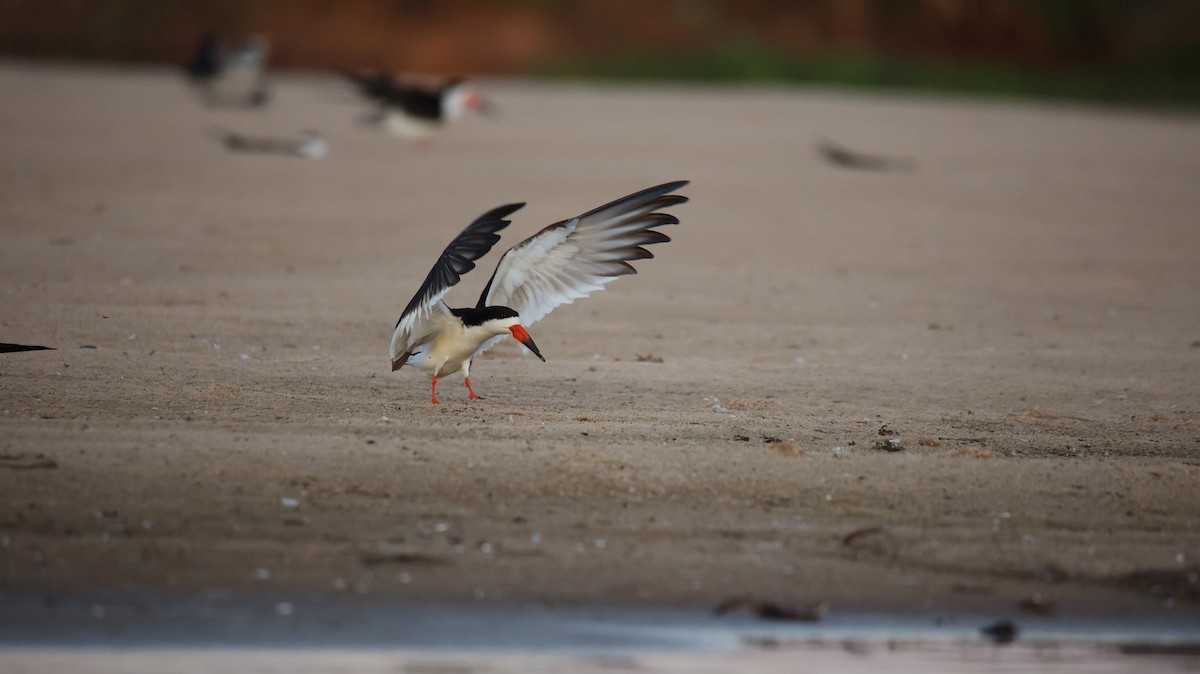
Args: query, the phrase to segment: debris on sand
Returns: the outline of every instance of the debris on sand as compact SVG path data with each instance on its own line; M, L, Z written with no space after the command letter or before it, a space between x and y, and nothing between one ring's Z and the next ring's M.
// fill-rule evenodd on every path
M1194 567L1186 568L1144 569L1116 576L1105 580L1117 587L1147 593L1155 597L1200 602L1200 568Z
M890 452L897 452L905 450L906 448L902 438L897 436L888 438L885 440L879 440L874 443L873 448L879 450Z
M225 146L232 151L265 154L286 155L314 159L322 158L328 153L329 145L319 132L311 130L305 130L295 137L286 138L266 137L257 137L224 130L217 130Z
M853 151L835 143L826 138L818 140L817 147L818 151L827 162L838 167L857 170L907 173L915 171L916 167L915 161L909 158L897 157L889 157Z
M652 353L647 353L646 355L636 354L636 362L643 362L660 363L664 362L662 356L657 356Z
M895 536L887 528L880 526L872 526L853 531L843 537L842 545L853 552L853 557L857 559L859 552L868 552L875 555L887 557L894 560L898 556L899 544Z
M768 445L775 452L783 456L795 456L800 453L795 446L790 443L785 441L778 437L772 436L762 436L762 442Z
M442 557L413 552L405 552L401 553L370 553L360 556L360 564L365 567L374 567L393 564L398 565L425 566L442 566L449 563L447 559Z
M1071 579L1071 574L1065 569L1052 563L1045 564L1034 564L1029 566L1025 569L1029 576L1035 580L1042 583L1059 583Z
M776 443L770 443L769 446L773 451L782 456L789 457L799 456L802 452L790 443L781 441Z
M993 643L1000 645L1014 642L1019 634L1019 630L1016 624L1010 620L1002 620L983 627L980 630L983 635L991 639Z
M738 596L723 601L714 610L714 614L719 616L738 611L747 611L753 613L762 619L784 621L817 622L829 611L829 605L827 601L820 601L815 603L793 607L779 604L774 602L757 600L748 596Z
M1011 413L1010 416L1019 418L1026 417L1033 419L1050 420L1071 420L1092 423L1091 419L1078 416L1062 414L1056 414L1042 411L1035 408L1031 408L1025 412Z
M1027 612L1039 615L1047 615L1052 613L1056 610L1056 606L1055 602L1048 600L1040 593L1035 593L1018 602L1018 608Z
M31 456L24 453L6 454L0 455L0 467L16 470L57 469L58 465L56 461L40 453Z
M906 447L903 441L896 431L884 424L877 430L877 435L886 439L877 440L873 445L874 449L892 452L903 451Z

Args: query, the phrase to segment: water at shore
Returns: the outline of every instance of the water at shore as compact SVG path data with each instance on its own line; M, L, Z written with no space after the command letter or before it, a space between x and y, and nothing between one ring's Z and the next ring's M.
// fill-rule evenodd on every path
M217 593L183 602L149 597L92 596L52 600L30 595L6 595L0 610L0 663L5 671L47 671L64 667L77 671L209 671L233 657L247 671L271 671L304 665L304 671L418 671L424 662L463 671L526 671L567 667L580 671L611 669L614 663L647 671L757 671L799 661L849 671L886 667L900 671L1010 671L1030 668L1039 671L1178 671L1200 665L1200 626L1183 614L1147 620L1028 617L1015 619L1018 630L1014 642L1000 645L979 631L998 618L975 615L912 615L833 612L814 623L761 620L744 613L719 617L698 609L601 606L390 604L343 598L316 597L295 601L235 598Z

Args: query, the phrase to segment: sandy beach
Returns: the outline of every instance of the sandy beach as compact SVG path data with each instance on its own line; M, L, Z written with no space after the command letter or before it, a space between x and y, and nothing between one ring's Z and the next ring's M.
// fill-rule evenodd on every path
M342 83L321 75L282 77L273 106L261 112L206 109L172 70L82 68L0 63L0 340L56 349L0 355L0 590L56 596L97 593L359 594L366 600L597 603L711 608L733 596L840 611L973 611L1021 616L1018 604L1063 615L1200 615L1200 188L1200 120L1157 113L800 89L629 87L490 81L499 117L465 119L422 148L356 123L364 111ZM679 224L634 275L529 327L547 363L504 344L474 364L471 383L487 398L470 402L459 378L442 380L436 407L419 371L389 372L389 330L441 250L473 218L496 205L526 200L500 245L449 297L451 305L473 305L501 251L544 226L652 184L687 178ZM330 140L325 160L230 153L213 130L288 136L312 127ZM913 161L913 171L854 171L825 163L814 148L821 139Z

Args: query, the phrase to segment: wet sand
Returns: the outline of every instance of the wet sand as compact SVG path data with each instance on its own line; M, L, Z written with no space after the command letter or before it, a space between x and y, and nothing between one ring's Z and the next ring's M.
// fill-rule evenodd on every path
M1017 603L1037 595L1060 615L1200 615L1200 331L1199 122L1194 118L1005 102L971 102L809 90L640 88L491 83L501 116L464 120L423 148L357 125L353 96L330 77L285 77L273 106L261 113L204 109L170 71L77 69L8 63L0 66L0 340L57 349L0 356L0 589L55 597L95 593L361 594L365 599L712 606L739 594L790 605L827 601L831 611L971 611L1022 616ZM481 401L471 401L453 376L440 384L441 406L428 403L428 381L414 371L388 372L389 329L443 246L474 217L498 204L526 200L501 248L547 225L643 187L675 179L692 179L670 242L603 293L561 309L530 328L548 363L497 347L471 369ZM315 127L331 142L324 160L230 154L213 128L280 137ZM814 148L822 136L859 150L913 159L914 171L858 171L827 164ZM494 251L449 299L471 304L499 255Z

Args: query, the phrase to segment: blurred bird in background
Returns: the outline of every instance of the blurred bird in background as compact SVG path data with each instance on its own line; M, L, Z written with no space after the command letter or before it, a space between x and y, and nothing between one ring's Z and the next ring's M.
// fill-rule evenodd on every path
M431 135L451 121L459 119L469 111L475 111L487 116L494 115L495 105L475 87L462 78L434 79L398 79L385 72L358 73L342 69L341 73L357 86L358 92L379 107L364 119L366 123L378 126L395 135L427 142Z
M270 48L268 40L262 35L256 33L248 36L235 48L224 48L214 32L208 32L201 36L186 69L189 79L198 90L207 104L225 107L263 107L270 101L270 91L266 75L266 71Z

